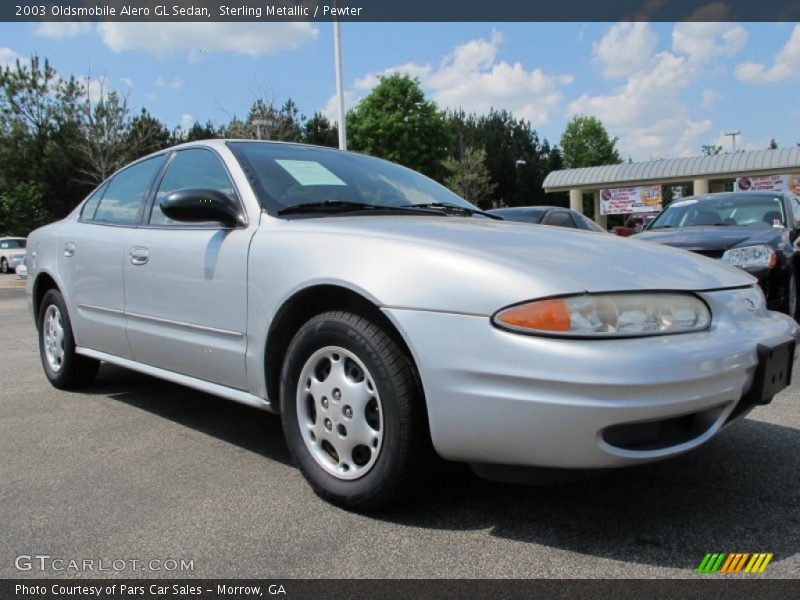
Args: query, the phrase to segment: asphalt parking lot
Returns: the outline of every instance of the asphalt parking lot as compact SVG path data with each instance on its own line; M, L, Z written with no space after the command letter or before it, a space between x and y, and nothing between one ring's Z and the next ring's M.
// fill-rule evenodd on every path
M58 392L47 383L39 364L34 327L27 312L23 292L8 275L0 277L0 577L79 576L74 572L17 571L14 558L27 553L72 559L193 559L193 572L123 571L119 577L460 577L597 577L692 577L705 552L769 551L775 554L763 577L798 577L800 567L800 385L795 385L696 452L667 462L611 473L599 478L557 486L521 487L484 482L460 465L443 465L418 498L389 512L367 516L346 513L317 499L291 464L278 417L114 367L103 366L95 385L79 393Z

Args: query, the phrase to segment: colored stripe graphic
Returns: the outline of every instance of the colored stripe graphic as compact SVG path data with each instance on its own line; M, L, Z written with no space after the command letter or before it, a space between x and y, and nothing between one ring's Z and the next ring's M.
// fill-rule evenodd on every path
M706 553L699 566L697 567L696 572L702 574L736 574L742 572L750 574L763 573L775 554L771 553L753 553L739 552L737 553Z

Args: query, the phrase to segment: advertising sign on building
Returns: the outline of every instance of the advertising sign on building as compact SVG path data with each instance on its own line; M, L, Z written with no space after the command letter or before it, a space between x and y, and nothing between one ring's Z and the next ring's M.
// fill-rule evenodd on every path
M604 189L600 190L601 208L601 214L607 215L620 214L657 212L662 210L662 192L661 185L651 186Z
M800 173L795 173L791 174L785 174L751 177L741 177L736 179L734 191L774 191L778 192L787 191L800 195Z

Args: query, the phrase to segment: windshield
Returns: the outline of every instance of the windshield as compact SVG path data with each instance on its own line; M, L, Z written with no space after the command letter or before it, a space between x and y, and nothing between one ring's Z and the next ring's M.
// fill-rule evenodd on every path
M254 179L254 188L263 207L272 214L289 207L315 203L358 203L387 208L444 203L471 209L475 207L436 182L416 172L384 160L362 155L309 146L252 142L229 142L229 146L246 172Z
M7 239L5 240L0 240L0 249L25 249L26 245L26 239Z
M505 220L538 224L542 218L547 209L525 208L503 208L490 210L489 212L502 216Z
M673 228L699 226L745 226L765 228L786 226L786 222L781 195L771 196L767 195L749 196L742 194L728 194L714 198L688 199L673 203L664 212L659 215L649 228L652 230L669 227Z

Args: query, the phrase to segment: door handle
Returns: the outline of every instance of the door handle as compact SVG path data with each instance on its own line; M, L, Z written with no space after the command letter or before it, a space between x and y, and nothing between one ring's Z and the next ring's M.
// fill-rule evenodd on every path
M149 249L142 247L132 247L129 253L130 258L130 262L134 265L143 265L147 263L149 259Z
M67 242L64 247L64 256L67 258L74 256L76 248L75 244L72 242Z

